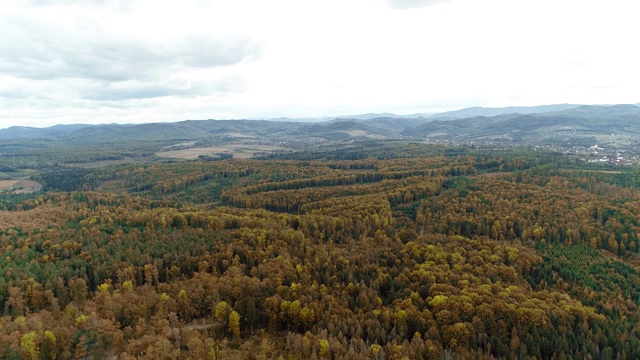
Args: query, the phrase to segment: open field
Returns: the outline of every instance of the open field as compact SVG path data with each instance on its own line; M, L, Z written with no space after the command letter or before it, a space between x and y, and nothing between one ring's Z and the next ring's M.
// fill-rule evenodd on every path
M201 155L214 156L220 153L226 153L233 154L233 158L245 159L254 157L258 153L275 151L280 150L285 150L285 148L276 146L260 145L231 144L233 145L225 145L216 147L196 148L177 150L160 152L156 153L157 156L177 159L190 160L196 159Z
M35 181L30 180L26 179L19 179L15 180L0 180L0 191L9 191L12 187L15 189L11 192L18 194L25 194L32 193L39 190L42 186L41 184Z
M0 190L3 190L8 189L14 186L18 181L16 180L0 180Z
M32 193L41 189L42 185L38 182L31 180L21 180L23 181L17 183L19 189L14 192L17 194L28 194Z
M252 135L246 134L245 134L237 132L231 132L226 135L230 137L243 138L255 138L257 137Z
M624 146L628 146L632 145L631 139L628 135L622 134L596 134L592 136L598 144L606 144L610 146L620 147Z
M382 135L372 133L364 130L348 130L350 131L345 131L343 132L348 134L352 137L365 137L371 139L384 139L387 137Z
M588 172L598 173L609 174L621 174L622 172L622 171L604 170L600 170L586 169L588 170L583 170L581 171Z

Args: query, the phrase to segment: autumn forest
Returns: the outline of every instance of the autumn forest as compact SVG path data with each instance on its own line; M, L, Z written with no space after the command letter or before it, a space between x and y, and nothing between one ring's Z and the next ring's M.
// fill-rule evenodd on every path
M370 142L334 150L265 155L261 158L179 161L121 161L93 167L59 162L30 176L44 187L40 192L0 196L0 358L5 359L592 359L640 359L640 197L637 167L596 166L558 153L532 149L497 149L398 142Z

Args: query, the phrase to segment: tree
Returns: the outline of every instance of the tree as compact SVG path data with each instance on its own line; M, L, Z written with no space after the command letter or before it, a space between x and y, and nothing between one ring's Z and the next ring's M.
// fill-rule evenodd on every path
M234 310L229 313L228 322L229 331L234 337L234 338L238 339L240 335L240 317L239 313Z
M37 344L38 336L35 331L32 331L23 335L22 336L20 342L20 346L27 355L31 360L35 360L39 358L40 353L39 348Z

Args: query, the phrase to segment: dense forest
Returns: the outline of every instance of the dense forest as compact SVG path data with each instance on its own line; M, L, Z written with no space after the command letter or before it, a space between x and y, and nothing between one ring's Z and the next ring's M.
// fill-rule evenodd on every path
M597 167L552 152L517 150L486 150L469 147L441 147L416 143L345 148L328 151L276 155L261 159L166 162L140 160L93 167L57 166L32 175L45 189L32 195L0 196L0 358L5 359L436 359L460 358L491 359L640 359L640 201L638 169L634 167Z

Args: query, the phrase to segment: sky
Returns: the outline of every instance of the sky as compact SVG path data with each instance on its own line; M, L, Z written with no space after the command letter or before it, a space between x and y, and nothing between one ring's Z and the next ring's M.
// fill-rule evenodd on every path
M283 117L322 117L387 112L402 114L437 112L474 106L497 107L566 103L585 104L640 103L640 53L638 45L640 1L625 0L225 0L1 0L0 5L0 128L12 126L48 126L56 124L136 123L177 121L189 119L265 119Z

